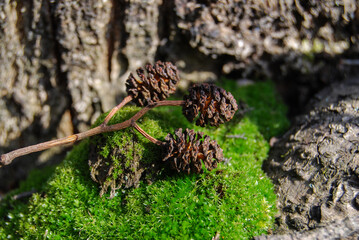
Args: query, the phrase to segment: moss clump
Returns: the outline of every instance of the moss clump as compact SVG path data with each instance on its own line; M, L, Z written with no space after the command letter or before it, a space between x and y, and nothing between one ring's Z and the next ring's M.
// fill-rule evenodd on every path
M107 192L108 188L111 188L110 194L110 198L114 197L118 189L134 187L138 187L141 179L151 183L160 173L163 169L161 159L158 155L161 149L144 138L131 128L128 128L121 131L102 134L91 138L90 143L90 148L89 161L91 178L96 182L100 184L101 189L100 196ZM164 130L170 130L164 126L161 127L151 114L140 124L145 129L150 129L147 131L163 137L166 133ZM141 108L128 107L123 109L120 116L115 116L115 121L122 121L127 119L134 115ZM106 115L104 115L96 121L95 126L100 125Z
M190 239L211 239L218 231L223 239L246 239L266 232L273 225L275 211L275 196L271 182L265 176L261 169L262 162L267 156L269 145L260 131L264 129L266 138L273 134L278 134L287 124L283 109L275 97L273 85L266 82L239 89L226 88L237 98L241 97L253 110L241 121L215 128L200 128L188 123L182 115L179 107L153 109L138 124L153 136L163 140L166 134L177 128L192 128L203 131L217 141L223 149L227 161L215 170L198 175L194 174L187 175L179 174L171 175L164 173L151 184L140 181L139 188L121 189L113 199L109 199L107 194L100 198L98 184L91 180L88 163L91 140L84 140L71 151L43 186L39 185L41 191L31 197L28 203L20 203L11 199L11 195L1 201L0 220L0 238L25 238L29 239L42 238L60 239L64 238L83 239L143 239ZM122 144L123 137L137 138L143 161L155 161L159 157L158 147L150 143L136 132L129 129L107 135L106 144ZM133 115L139 108L130 107L124 109L117 114L113 122L123 121ZM110 150L103 146L103 155L110 154ZM262 94L249 94L250 90ZM33 176L30 182L37 178Z
M265 138L267 140L274 136L281 134L285 129L289 128L290 123L288 119L285 117L287 112L287 108L281 101L279 96L275 90L275 86L273 82L267 81L263 82L259 82L255 84L240 88L236 87L236 83L233 81L229 81L224 79L222 83L222 87L231 91L237 99L243 99L248 106L249 107L248 111L249 111L246 115L254 124L258 126L259 130ZM227 125L227 127L236 122L232 121ZM234 91L231 89L235 89Z

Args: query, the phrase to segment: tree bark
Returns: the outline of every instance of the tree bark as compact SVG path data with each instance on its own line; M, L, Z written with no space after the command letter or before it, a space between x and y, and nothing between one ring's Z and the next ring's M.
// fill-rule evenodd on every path
M279 210L279 215L277 219L278 227L277 231L281 233L294 230L301 231L312 229L335 220L341 221L348 217L357 216L359 212L359 137L359 79L355 78L350 82L335 84L317 94L310 105L310 109L305 116L298 117L298 121L273 147L268 158L264 163L263 167L268 176L272 179L275 185L278 198L277 206Z
M348 217L343 220L334 221L324 226L320 226L315 229L310 231L290 233L281 235L266 235L258 236L253 239L258 240L304 240L323 239L334 240L332 239L351 240L357 240L359 233L359 216L355 216L351 217Z

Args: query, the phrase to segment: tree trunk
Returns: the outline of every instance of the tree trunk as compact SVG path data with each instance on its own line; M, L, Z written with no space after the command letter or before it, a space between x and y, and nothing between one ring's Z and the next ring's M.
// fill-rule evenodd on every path
M268 159L264 163L264 170L273 181L275 185L278 198L278 207L280 214L277 220L278 226L278 232L297 231L309 230L336 220L340 221L348 217L359 215L359 101L359 79L357 78L352 81L333 85L316 95L310 105L311 109L306 115L298 118L298 122L275 144L270 153Z

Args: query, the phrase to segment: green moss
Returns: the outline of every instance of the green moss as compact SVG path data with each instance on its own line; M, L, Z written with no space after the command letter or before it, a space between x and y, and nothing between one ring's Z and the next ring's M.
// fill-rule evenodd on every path
M259 130L268 141L272 136L276 136L282 134L284 130L288 128L290 124L289 120L286 118L287 108L282 102L275 90L275 84L269 81L261 82L240 88L236 87L236 83L233 81L229 81L224 79L222 83L222 87L226 89L231 91L234 96L238 99L242 99L249 106L249 111L246 115L256 126L257 124ZM228 127L231 123L230 121L228 126Z
M101 186L101 196L111 188L111 198L115 196L116 191L121 188L126 188L138 185L140 177L144 178L148 181L153 181L157 175L161 172L160 166L164 166L158 154L161 150L159 147L151 143L132 128L128 128L123 130L115 132L107 133L91 138L90 143L90 165L91 177L97 181ZM139 120L139 125L151 135L162 137L172 130L173 127L169 128L164 121L158 121L156 111L154 111L145 116L143 119ZM141 109L134 107L127 107L122 110L120 115L116 115L110 123L121 122L128 119ZM106 114L97 120L94 126L101 124Z
M234 121L230 126L224 125L218 128L200 128L188 123L182 115L179 107L165 107L151 110L138 124L156 138L164 139L165 135L179 127L188 127L204 131L220 143L228 162L220 165L217 170L199 175L173 175L163 174L161 178L151 184L141 182L138 188L122 189L114 199L108 199L108 194L100 199L98 186L89 176L88 157L92 139L84 140L71 151L46 182L36 180L38 176L32 175L27 182L32 182L41 192L32 196L28 203L11 200L11 195L1 201L0 220L0 238L14 238L37 239L41 238L60 239L188 239L211 239L218 231L224 239L246 239L266 232L273 225L275 211L275 196L271 182L265 176L261 169L262 161L266 158L269 148L266 139L284 130L288 123L285 117L285 109L275 95L273 84L265 82L237 90L231 83L225 83L224 87L231 91L236 98L241 97L253 110L240 121ZM159 158L158 147L149 142L136 132L130 129L106 135L107 140L101 154L107 157L113 144L123 144L123 138L137 136L140 142L138 148L142 149L141 156L146 161L152 161ZM119 122L129 118L139 109L135 107L126 107L116 115L112 122ZM245 137L234 138L227 135L236 135ZM104 116L96 122L99 124Z

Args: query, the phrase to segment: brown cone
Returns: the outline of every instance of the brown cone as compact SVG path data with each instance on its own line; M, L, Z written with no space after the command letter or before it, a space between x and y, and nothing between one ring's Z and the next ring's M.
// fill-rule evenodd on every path
M183 113L190 122L194 122L195 117L196 119L199 113L199 117L196 122L196 125L202 126L202 127L208 124L212 126L218 126L218 125L231 120L238 108L237 103L232 94L228 92L223 89L211 84L197 84L189 89L189 94L184 97L185 103L183 107Z
M139 78L139 79L134 78L132 72L126 82L126 88L128 94L133 96L133 101L137 103L140 106L145 106L152 103L166 99L170 94L174 93L176 89L176 85L179 80L178 71L176 67L170 62L164 62L159 61L153 66L148 63L145 67L147 73L145 76L145 70L142 68L138 68L136 72Z
M211 170L217 167L218 162L223 161L223 151L217 143L216 141L210 139L210 137L206 135L204 137L202 132L197 132L197 133L193 130L186 129L184 133L181 128L175 131L175 135L168 134L166 138L165 151L165 156L162 161L169 161L171 168L179 172L192 173L203 173L202 165L202 161L206 169Z

